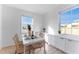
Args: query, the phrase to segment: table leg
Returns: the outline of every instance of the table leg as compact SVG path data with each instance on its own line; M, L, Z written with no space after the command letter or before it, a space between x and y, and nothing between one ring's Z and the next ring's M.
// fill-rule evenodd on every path
M44 43L44 53L46 54L45 44L45 40Z
M31 51L29 49L29 54L31 54Z
M24 44L24 55L26 51L25 52L25 48L26 46Z

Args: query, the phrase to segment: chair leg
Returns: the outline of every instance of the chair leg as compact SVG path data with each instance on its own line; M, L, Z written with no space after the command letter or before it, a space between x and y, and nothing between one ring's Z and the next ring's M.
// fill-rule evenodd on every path
M40 49L41 51L41 48Z
M17 51L15 49L15 54L17 54Z
M33 48L32 53L35 54L35 49L34 50Z
M30 49L29 51L29 55L31 53Z

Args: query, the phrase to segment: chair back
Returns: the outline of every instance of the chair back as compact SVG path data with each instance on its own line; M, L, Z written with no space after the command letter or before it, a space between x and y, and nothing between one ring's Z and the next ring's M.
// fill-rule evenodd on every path
M19 39L18 34L15 34L13 38L13 39L15 43L15 44L20 42Z
M40 32L39 35L41 38L44 38L44 33Z
M39 32L35 32L34 36L35 35L37 37L39 37Z
M22 42L20 42L18 35L19 34L15 34L13 38L13 39L15 43L16 54L17 53L22 53L23 51L23 46Z

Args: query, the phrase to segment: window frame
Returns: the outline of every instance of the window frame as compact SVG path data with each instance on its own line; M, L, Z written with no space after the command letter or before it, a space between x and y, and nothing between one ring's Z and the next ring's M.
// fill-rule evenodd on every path
M33 29L33 17L31 16L26 16L22 15L20 18L20 25L21 29L20 32L22 35L22 17L31 17L32 18L32 22L31 26ZM21 37L22 37L22 36L21 35Z
M71 15L72 17L72 13L73 9L79 8L79 6L77 6L73 7L73 8L62 11L60 11L58 15L59 15L59 27L60 33L61 31L61 17L60 13L63 12L67 12L65 11L71 10ZM71 27L71 35L79 35L77 34L72 34L73 30L72 32L73 28L74 27ZM65 30L65 33L61 33L62 34L67 34ZM72 24L71 22L71 26L73 26Z

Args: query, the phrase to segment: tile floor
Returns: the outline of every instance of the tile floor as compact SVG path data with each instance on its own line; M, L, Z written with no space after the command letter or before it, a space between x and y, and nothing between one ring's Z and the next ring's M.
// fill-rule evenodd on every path
M54 47L47 44L46 45L46 54L65 54L65 53L59 50ZM15 50L14 47L9 47L11 48L8 48L0 50L0 54L14 54ZM35 50L35 54L44 54L43 46L41 49L37 49Z

